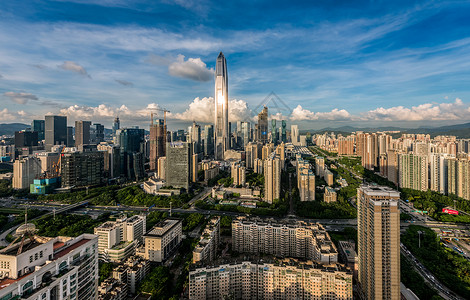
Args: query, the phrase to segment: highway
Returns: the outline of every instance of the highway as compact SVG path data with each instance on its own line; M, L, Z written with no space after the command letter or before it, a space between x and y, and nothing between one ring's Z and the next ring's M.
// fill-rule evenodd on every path
M423 279L431 285L439 294L443 298L447 300L459 300L464 298L459 297L450 289L446 287L435 278L429 270L416 259L410 251L400 242L401 252L409 261L411 261L413 266L417 272L421 275Z

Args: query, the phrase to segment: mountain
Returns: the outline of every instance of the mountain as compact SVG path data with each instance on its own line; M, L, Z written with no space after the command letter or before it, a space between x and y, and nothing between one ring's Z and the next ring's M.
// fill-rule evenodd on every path
M371 132L386 131L399 131L402 133L419 134L417 133L425 134L429 134L433 137L440 135L453 135L459 138L470 138L470 123L465 123L461 124L451 125L436 127L405 128L395 127L389 127L367 128L362 128L350 126L345 126L334 128L329 127L319 130L302 130L301 134L308 132L316 134L318 133L331 132L340 133L344 135L347 133L351 133L357 131Z
M15 131L20 131L31 127L32 126L28 124L16 123L8 123L10 124L2 123L4 124L0 124L0 135L14 135Z

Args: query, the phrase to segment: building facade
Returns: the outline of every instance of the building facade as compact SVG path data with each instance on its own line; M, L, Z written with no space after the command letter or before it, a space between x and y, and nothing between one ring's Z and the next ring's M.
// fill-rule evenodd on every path
M145 246L144 251L144 258L151 261L158 262L162 262L166 260L180 244L182 239L182 220L175 218L168 218L156 224L156 225L144 235L144 242Z

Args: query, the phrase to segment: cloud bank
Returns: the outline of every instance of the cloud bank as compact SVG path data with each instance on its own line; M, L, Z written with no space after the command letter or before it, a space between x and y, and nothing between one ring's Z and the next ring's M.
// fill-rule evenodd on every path
M170 63L168 67L169 74L173 76L178 77L189 79L202 82L209 81L213 78L214 74L214 69L208 69L205 63L199 58L189 58L185 61L185 56L180 54L177 58L175 62Z
M4 95L5 96L7 97L12 101L19 104L28 104L26 103L30 100L37 101L38 99L38 97L30 93L19 92L5 92Z

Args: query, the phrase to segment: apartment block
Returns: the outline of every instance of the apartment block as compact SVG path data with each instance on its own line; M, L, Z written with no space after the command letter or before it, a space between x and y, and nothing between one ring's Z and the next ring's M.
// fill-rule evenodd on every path
M264 178L265 186L264 184L265 201L272 204L275 199L280 199L281 195L281 162L279 156L273 155L264 160Z
M189 271L189 298L194 300L217 299L293 299L337 299L346 300L353 299L352 274L349 270L338 264L332 264L327 266L314 263L310 261L300 262L291 259L271 263L243 261L245 262L199 268Z
M300 174L298 179L299 185L300 201L314 201L315 199L315 175L312 170L308 169L303 169Z
M108 278L102 282L98 288L98 300L123 300L127 299L128 292L128 288L127 283L121 282L113 278Z
M243 165L242 167L239 162L233 162L231 165L231 176L233 180L233 184L236 185L240 185L244 186L246 183L246 169Z
M76 299L81 300L98 299L98 237L90 234L83 234L75 238L65 237L50 238L35 236L34 238L26 237L23 244L19 242L0 250L0 299L32 299L36 300L49 299Z
M217 251L217 248L220 241L220 217L218 216L210 219L203 232L198 243L193 251L193 264L201 261L208 262L215 260Z
M272 219L251 218L239 217L232 222L232 249L237 252L258 253L270 254L279 257L287 257L302 258L316 261L322 263L330 263L337 262L338 253L327 232L321 224L301 221L284 221Z
M14 162L13 167L13 176L12 187L15 189L29 189L31 184L33 184L34 180L40 176L42 172L41 167L41 163L38 158L34 157L24 156L26 157L21 157Z
M108 221L97 227L95 227L94 232L99 238L98 245L99 253L101 258L115 262L121 262L133 254L135 248L142 243L144 234L146 229L146 215L136 215L128 218L123 216L115 221Z
M139 283L141 282L150 271L150 262L142 257L136 256L130 256L125 262L121 264L117 267L113 269L112 278L126 284L128 288L128 292L133 295L137 293Z
M329 187L325 187L324 196L324 202L329 203L336 202L337 200L337 194L335 190L333 188Z
M402 188L407 188L424 191L428 190L428 157L410 154L403 154L398 154L398 172L399 186Z
M175 218L168 218L158 223L144 235L144 242L145 246L144 251L144 258L156 262L161 262L166 260L179 245L182 239L182 220Z
M361 291L364 299L373 299L377 300L384 299L400 299L400 214L399 205L400 193L388 187L378 186L368 186L364 185L358 188L357 202L358 206L358 279Z

